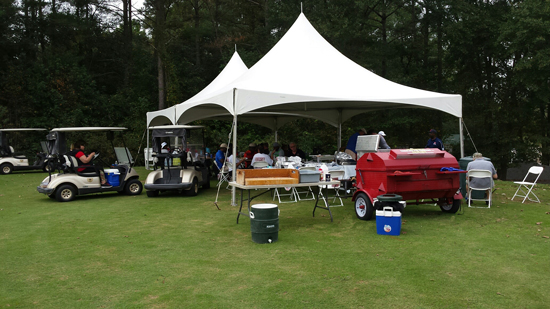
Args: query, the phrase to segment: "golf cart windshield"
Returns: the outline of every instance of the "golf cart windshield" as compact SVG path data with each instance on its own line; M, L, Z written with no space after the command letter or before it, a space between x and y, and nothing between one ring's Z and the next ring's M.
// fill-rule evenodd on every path
M67 146L66 133L69 132L99 132L103 131L112 132L121 132L128 129L124 127L68 127L66 128L53 128L47 136L47 148L49 153L54 155L65 154L68 150Z
M8 133L13 132L19 132L40 131L46 131L46 129L40 128L8 128L6 129L0 129L0 155L13 155L13 154L10 148L10 144L8 136Z

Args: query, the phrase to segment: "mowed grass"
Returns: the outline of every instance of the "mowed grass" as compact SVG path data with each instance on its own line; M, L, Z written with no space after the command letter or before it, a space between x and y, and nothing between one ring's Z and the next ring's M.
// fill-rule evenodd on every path
M18 173L0 176L0 307L33 308L275 308L516 308L548 308L550 301L550 214L550 185L538 185L536 190L542 204L510 202L515 187L512 183L497 181L494 206L490 209L465 208L464 214L443 214L438 207L409 205L403 215L402 235L394 237L376 235L376 222L356 219L351 199L345 200L345 207L333 207L334 223L329 220L328 212L318 209L312 218L313 201L306 201L295 204L281 204L279 241L272 244L257 244L251 241L249 218L244 217L236 224L237 207L230 207L230 191L223 189L220 196L220 211L214 205L216 189L202 190L196 198L167 193L157 198L147 198L145 194L132 197L111 193L81 197L70 203L59 203L36 192L36 187L47 173ZM253 203L270 202L270 196L266 194ZM143 180L148 172L142 168L137 168Z

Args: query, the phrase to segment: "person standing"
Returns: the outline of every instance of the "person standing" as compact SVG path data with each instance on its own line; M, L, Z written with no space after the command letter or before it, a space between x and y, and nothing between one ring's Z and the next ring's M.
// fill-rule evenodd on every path
M216 166L217 166L219 170L221 170L225 161L225 154L227 150L227 145L226 143L222 143L220 146L220 148L217 152L215 156L215 158Z
M358 136L363 135L364 135L368 132L363 128L361 128L349 138L344 152L348 154L355 160L357 155L356 151L356 147Z
M439 133L434 129L432 129L428 132L429 134L430 139L429 139L425 148L436 148L442 150L444 150L443 142L437 137L437 133Z

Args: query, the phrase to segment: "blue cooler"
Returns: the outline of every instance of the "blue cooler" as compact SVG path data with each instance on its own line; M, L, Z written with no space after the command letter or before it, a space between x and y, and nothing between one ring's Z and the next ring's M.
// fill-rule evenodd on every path
M104 170L107 182L112 186L116 186L115 187L120 185L120 171L117 169L106 169Z
M399 236L401 228L401 212L397 211L393 211L393 207L384 207L383 210L376 210L376 218L377 234L382 235L388 235Z

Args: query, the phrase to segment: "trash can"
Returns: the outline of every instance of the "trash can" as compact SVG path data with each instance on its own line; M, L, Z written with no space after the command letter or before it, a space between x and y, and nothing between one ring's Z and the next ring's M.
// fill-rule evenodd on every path
M377 210L382 210L386 207L391 207L393 211L403 211L405 207L404 202L402 202L403 199L401 195L393 194L383 194L385 195L380 195L376 197L376 201L373 206Z
M466 186L466 173L464 173L459 175L460 177L460 189L463 196L465 198L467 197ZM458 163L461 170L466 170L469 163L473 161L473 157L472 156L468 156L460 159ZM477 190L472 192L472 197L475 199L483 199L485 196L485 192ZM484 160L491 161L491 159L486 157L483 157Z
M279 222L279 210L277 204L257 204L251 206L250 216L252 240L257 243L263 244L268 243L272 243L278 240Z

